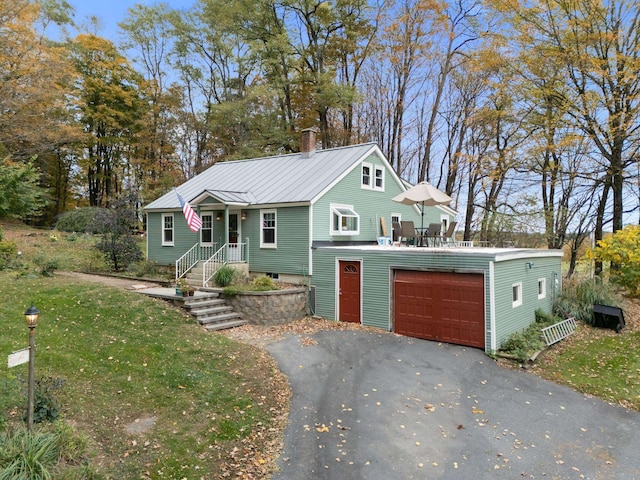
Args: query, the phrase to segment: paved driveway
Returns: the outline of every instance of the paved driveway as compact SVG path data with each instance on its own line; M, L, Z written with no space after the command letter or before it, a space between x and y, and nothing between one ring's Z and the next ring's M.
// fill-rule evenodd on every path
M285 432L284 447L274 479L483 479L487 478L602 479L640 479L640 415L583 395L525 373L501 368L479 350L384 334L347 331L324 331L308 337L292 336L268 346L291 383L293 394L289 424Z

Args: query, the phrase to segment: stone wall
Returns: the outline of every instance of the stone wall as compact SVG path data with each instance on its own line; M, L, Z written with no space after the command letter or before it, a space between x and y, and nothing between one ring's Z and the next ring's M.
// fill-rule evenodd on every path
M308 315L307 302L307 288L301 287L289 289L258 292L242 292L232 296L225 296L225 301L228 305L233 307L236 312L241 314L243 319L258 325L278 325L301 319Z

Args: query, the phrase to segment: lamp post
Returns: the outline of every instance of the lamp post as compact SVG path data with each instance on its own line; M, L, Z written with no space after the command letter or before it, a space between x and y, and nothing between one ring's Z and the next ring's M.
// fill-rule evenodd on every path
M28 409L27 413L28 423L28 431L31 431L33 427L34 407L34 396L35 350L35 330L40 312L33 304L27 310L25 313L26 322L29 329L29 359L28 382Z

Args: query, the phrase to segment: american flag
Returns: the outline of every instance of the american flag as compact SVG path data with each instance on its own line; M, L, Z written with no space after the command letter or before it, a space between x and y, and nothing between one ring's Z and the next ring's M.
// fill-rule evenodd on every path
M176 191L177 196L183 211L183 213L191 231L196 232L201 228L202 222L200 218L189 204L189 203L184 201L180 194Z

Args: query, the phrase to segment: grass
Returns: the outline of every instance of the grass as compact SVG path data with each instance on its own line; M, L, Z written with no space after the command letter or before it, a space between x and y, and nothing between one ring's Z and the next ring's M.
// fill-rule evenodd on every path
M569 345L561 345L556 351L546 355L536 368L537 372L544 377L555 382L567 385L581 392L640 411L640 332L625 332L618 334L583 326L584 334L570 340Z
M93 454L90 462L105 478L192 479L220 478L221 473L264 472L270 470L270 450L277 444L283 415L287 408L288 389L272 358L257 348L235 342L220 335L206 333L184 314L165 303L133 292L73 282L67 278L34 276L30 259L41 252L60 258L61 268L73 269L88 258L78 239L69 242L56 233L56 240L49 239L49 232L32 231L26 227L12 228L3 225L6 239L18 241L29 275L25 275L23 269L0 272L0 352L5 356L28 345L28 330L24 322L24 310L33 303L41 310L37 334L36 376L59 379L63 386L56 391L63 421L89 438ZM0 431L21 424L26 402L27 364L8 369L5 361L0 366ZM126 427L144 418L155 418L155 424L141 435L127 434Z

